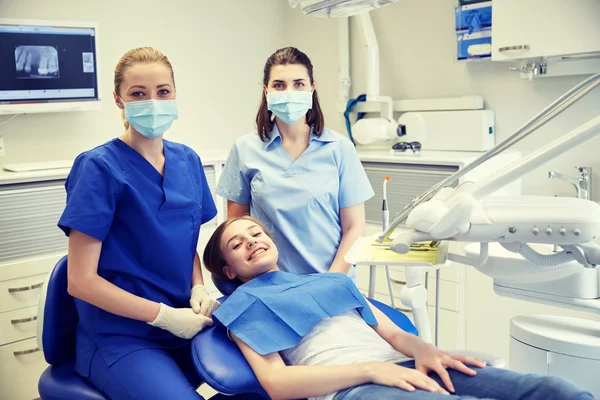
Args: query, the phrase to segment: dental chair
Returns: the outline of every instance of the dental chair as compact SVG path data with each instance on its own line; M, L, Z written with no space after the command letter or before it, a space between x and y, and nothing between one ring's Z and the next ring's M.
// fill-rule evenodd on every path
M108 398L85 379L81 377L74 371L75 357L75 335L78 319L74 300L67 290L68 285L67 270L67 256L63 256L57 263L51 271L42 288L38 309L38 345L43 352L46 362L51 365L42 373L38 383L38 390L42 400L108 400ZM200 385L201 381L195 371L183 371L189 381Z
M219 392L225 395L237 395L241 398L248 399L258 399L262 398L269 399L267 393L263 390L251 368L235 343L229 339L225 327L217 322L213 326L200 332L192 341L192 353L196 369L203 381ZM406 332L417 335L417 330L408 317L399 311L385 304L369 298L369 301L386 315L398 326ZM216 287L225 296L219 299L222 303L241 283L240 281L233 281L217 278L213 274L212 279Z

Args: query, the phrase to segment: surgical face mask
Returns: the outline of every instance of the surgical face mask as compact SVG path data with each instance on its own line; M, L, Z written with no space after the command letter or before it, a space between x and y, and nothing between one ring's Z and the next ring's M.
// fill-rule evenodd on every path
M287 124L294 124L304 116L312 106L313 91L297 91L291 90L289 91L283 91L267 92L267 98L268 110L269 110L282 121Z
M159 100L149 99L151 100L124 102L121 98L123 102L125 110L125 119L134 129L147 138L155 138L161 136L166 130L170 128L174 120L178 119L178 110L176 100Z

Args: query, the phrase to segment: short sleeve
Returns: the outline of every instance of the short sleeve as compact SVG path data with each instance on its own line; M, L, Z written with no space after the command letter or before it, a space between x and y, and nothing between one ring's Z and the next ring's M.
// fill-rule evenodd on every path
M343 208L364 202L374 196L374 192L361 162L356 152L355 148L349 140L345 139L339 140L340 148L339 173L340 178L339 195L339 207Z
M250 187L248 179L244 172L244 170L237 145L235 143L230 152L218 183L217 188L217 194L231 201L242 204L249 204L251 199Z
M57 225L69 236L70 230L74 229L99 240L104 241L110 229L116 209L118 190L118 185L103 160L93 154L83 154L77 158L65 183L66 193L66 206Z
M201 182L202 190L202 196L201 200L202 208L202 214L201 225L213 219L217 214L217 210L212 193L205 175L203 166L201 160L198 158L200 165Z

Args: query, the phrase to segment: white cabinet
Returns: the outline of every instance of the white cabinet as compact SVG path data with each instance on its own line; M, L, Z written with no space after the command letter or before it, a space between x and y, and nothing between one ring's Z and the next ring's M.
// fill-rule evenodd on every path
M492 61L508 61L533 59L542 57L549 60L569 56L581 57L593 53L600 57L600 1L596 0L494 0L492 16L493 35L492 42Z
M69 171L61 170L11 173L0 170L0 399L28 400L39 398L37 387L40 375L47 366L42 352L37 343L37 313L40 291L49 271L67 251L68 239L56 225L65 207L66 197L64 182ZM202 226L198 249L201 255L206 241L214 229L224 218L224 202L214 194L215 189L226 154L206 154L203 161L205 174L219 211L218 217ZM217 295L217 291L205 272L205 279L210 290Z
M27 400L39 398L37 387L40 375L47 366L36 339L37 331L37 313L40 291L50 269L67 251L67 240L56 224L65 204L64 177L36 182L6 183L0 178L0 399Z

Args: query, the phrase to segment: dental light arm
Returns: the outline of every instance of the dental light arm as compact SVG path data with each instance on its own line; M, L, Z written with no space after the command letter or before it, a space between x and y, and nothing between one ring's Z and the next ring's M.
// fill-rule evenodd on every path
M399 233L391 244L391 249L399 253L406 253L414 242L430 240L451 240L482 243L499 242L508 250L519 253L533 264L541 268L553 268L574 260L586 267L600 266L600 247L592 242L600 232L600 205L584 199L534 196L488 197L491 193L600 133L600 115L594 118L547 145L476 183L466 182L455 188L445 187L492 157L511 146L537 129L600 84L600 74L596 74L575 87L511 136L475 161L421 195L394 218L387 230L379 236L379 240L387 239L394 230ZM552 255L542 255L534 251L527 243L544 243L561 245L563 251ZM485 262L487 251L482 250L478 260L456 255L449 255L450 259L466 264L473 265Z
M600 72L583 81L564 94L517 130L517 131L471 163L440 182L419 196L409 204L399 213L394 218L390 223L390 226L379 236L380 242L384 239L389 239L390 235L407 219L409 214L419 205L431 199L440 190L455 183L462 177L483 163L517 143L555 117L587 94L600 84ZM528 171L536 167L535 165L530 165ZM544 161L549 161L549 157Z

